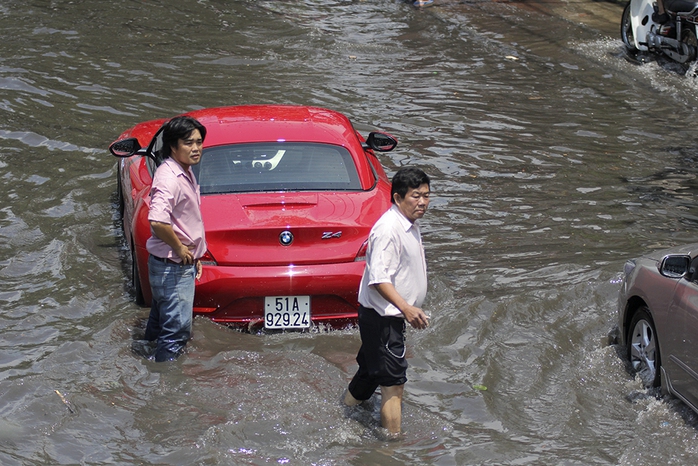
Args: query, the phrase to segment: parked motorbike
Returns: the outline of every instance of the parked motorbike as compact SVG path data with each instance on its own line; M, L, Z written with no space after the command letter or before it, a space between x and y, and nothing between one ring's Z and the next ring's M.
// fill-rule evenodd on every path
M657 24L652 17L655 12L655 7L652 0L630 0L623 12L621 22L621 37L629 52L634 53L647 51L668 57L672 60L681 64L687 69L696 59L698 48L698 41L696 37L696 26L698 22L698 2L683 0L664 0L664 6L669 18L665 24Z

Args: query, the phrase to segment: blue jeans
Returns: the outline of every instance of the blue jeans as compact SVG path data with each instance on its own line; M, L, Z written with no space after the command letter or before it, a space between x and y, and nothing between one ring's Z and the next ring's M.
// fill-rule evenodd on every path
M152 293L152 304L144 338L149 341L158 340L154 355L156 363L175 359L182 353L191 334L196 267L192 265L182 265L169 263L157 259L150 255L148 261L149 277Z

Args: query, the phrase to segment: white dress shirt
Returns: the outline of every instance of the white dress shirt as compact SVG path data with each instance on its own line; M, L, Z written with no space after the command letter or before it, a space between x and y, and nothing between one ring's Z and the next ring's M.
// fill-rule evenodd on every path
M365 268L359 290L359 303L365 307L372 308L382 316L405 317L397 308L382 297L372 285L382 283L392 283L401 297L411 305L421 307L426 295L427 287L426 264L419 226L417 222L411 223L400 211L396 205L392 205L381 217L372 228L369 237Z

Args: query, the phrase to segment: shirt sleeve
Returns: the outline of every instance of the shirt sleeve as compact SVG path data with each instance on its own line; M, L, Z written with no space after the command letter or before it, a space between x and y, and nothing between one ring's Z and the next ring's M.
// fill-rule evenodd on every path
M394 283L394 277L396 273L399 260L399 247L398 243L399 239L395 237L389 229L382 229L371 232L369 243L370 245L367 259L368 273L368 284L371 285L382 283Z
M175 202L174 189L177 186L173 186L166 180L158 179L157 172L151 190L151 200L149 209L148 220L169 224L172 224L171 217Z

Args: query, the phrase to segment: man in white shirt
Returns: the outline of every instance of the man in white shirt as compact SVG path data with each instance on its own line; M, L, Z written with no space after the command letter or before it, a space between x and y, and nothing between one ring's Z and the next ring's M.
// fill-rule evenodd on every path
M359 367L349 386L344 399L345 404L352 406L370 398L377 388L381 386L381 425L394 435L399 434L401 429L401 403L408 365L405 356L404 336L407 322L416 329L425 329L428 325L428 317L421 308L427 289L426 265L420 230L417 220L423 217L429 205L430 183L429 177L420 169L413 167L402 167L392 179L391 198L392 206L375 224L370 232L365 268L359 290L359 326L362 344L356 359Z

